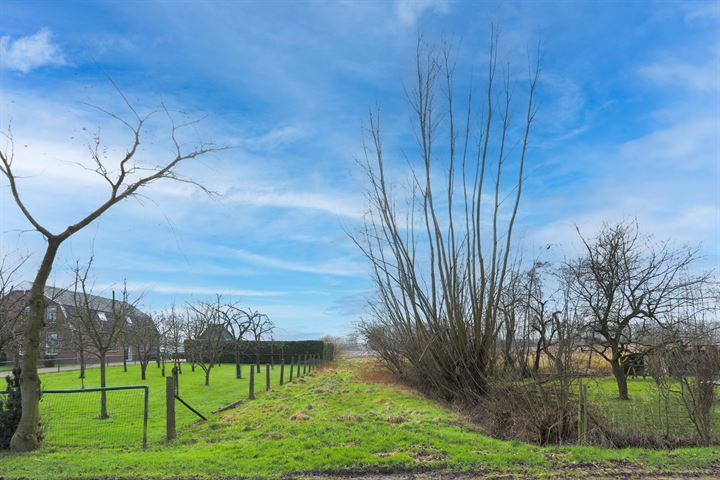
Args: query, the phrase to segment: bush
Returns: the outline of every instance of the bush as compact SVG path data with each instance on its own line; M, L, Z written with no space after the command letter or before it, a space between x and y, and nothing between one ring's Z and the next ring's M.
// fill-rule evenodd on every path
M19 423L22 411L21 406L20 381L20 368L13 369L12 376L6 376L7 389L8 393L5 399L0 399L0 449L9 449L10 441Z
M54 357L45 357L42 359L43 365L43 366L48 368L56 366L56 358Z

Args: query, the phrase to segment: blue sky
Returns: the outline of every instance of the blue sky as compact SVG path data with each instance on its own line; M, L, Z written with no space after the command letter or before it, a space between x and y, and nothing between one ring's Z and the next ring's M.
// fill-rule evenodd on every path
M642 230L678 243L701 244L706 268L720 262L720 3L716 2L467 2L432 0L299 2L44 2L0 0L0 125L5 130L11 121L16 144L16 170L24 175L20 188L36 216L56 230L77 218L104 196L103 184L74 164L88 160L86 142L99 130L113 159L127 144L127 133L85 104L89 103L128 114L106 78L109 74L140 111L163 104L204 120L186 133L188 142L199 138L237 147L182 169L222 195L212 199L186 185L160 183L147 192L152 200L126 202L63 246L53 280L62 287L74 259L96 255L96 287L107 290L125 279L149 310L221 292L270 315L287 338L348 333L363 311L363 301L371 292L367 266L346 233L358 230L364 210L362 175L355 162L360 154L368 108L380 104L393 167L400 171L413 147L409 112L403 90L412 72L414 49L419 31L432 41L449 37L457 46L458 78L466 79L484 64L491 22L501 26L501 56L522 73L530 50L541 40L544 53L540 111L529 154L530 175L519 221L518 240L529 256L551 244L570 255L577 247L574 225L592 234L602 221L637 217ZM3 252L32 254L26 275L37 265L42 242L28 227L9 198L6 183L0 183L0 248ZM142 155L149 160L167 151L161 123L151 127Z

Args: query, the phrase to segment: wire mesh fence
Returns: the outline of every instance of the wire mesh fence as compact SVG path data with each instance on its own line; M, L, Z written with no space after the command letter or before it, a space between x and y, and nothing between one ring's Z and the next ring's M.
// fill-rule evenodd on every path
M588 382L589 397L587 409L593 417L610 431L643 444L658 446L671 446L692 445L699 444L700 436L689 410L694 407L685 404L679 390L675 388L663 393L648 379L636 379L635 384L642 386L627 400L621 400L614 394L591 382ZM720 399L716 399L711 410L711 428L715 442L720 441Z
M76 447L91 445L98 447L147 446L148 394L148 386L123 386L119 387L95 388L71 390L45 390L42 395L40 409L44 443L49 446ZM8 392L2 391L0 394L4 399Z
M152 366L143 385L126 385L130 381L134 383L140 380L140 366L128 364L128 372L124 371L122 365L109 367L107 371L107 383L117 386L91 389L99 384L99 368L88 368L85 379L81 381L77 370L43 372L41 378L44 389L40 404L41 422L44 434L43 444L52 447L85 447L89 445L112 448L123 447L133 448L166 440L166 377L174 377L177 406L175 414L178 431L214 414L247 401L249 390L254 387L261 396L267 389L302 381L303 371L309 372L321 363L319 356L279 356L275 364L263 365L258 372L256 364L241 364L242 378L236 378L235 364L216 364L212 370L210 386L204 384L205 371L197 364L181 362L182 373L176 374L172 363L168 363L166 376L162 376L163 369ZM108 418L103 418L101 403L104 394ZM250 371L253 371L254 383L250 388ZM0 390L0 398L4 398L8 393Z

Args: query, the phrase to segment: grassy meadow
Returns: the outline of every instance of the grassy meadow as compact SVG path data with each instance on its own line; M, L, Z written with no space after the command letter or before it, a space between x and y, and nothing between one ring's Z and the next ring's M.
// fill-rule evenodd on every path
M144 395L142 390L107 391L107 400L109 419L99 419L100 405L100 392L62 394L45 394L41 402L41 413L46 424L46 443L51 446L133 446L142 444L143 409ZM182 364L182 374L178 376L180 397L206 417L213 411L235 401L248 398L250 365L243 365L243 379L235 378L235 365L227 364L215 366L211 371L209 387L204 385L204 371L196 366L194 373L189 364ZM147 367L147 380L141 380L140 365L129 364L127 373L121 365L107 368L107 386L145 385L149 387L148 424L148 443L160 441L165 436L165 407L166 379L154 362ZM80 389L82 384L77 371L63 371L41 374L43 389ZM176 401L176 424L179 429L200 419L195 414ZM100 387L99 368L88 368L86 372L85 388ZM265 366L261 365L261 372L255 374L255 395L260 396L265 389ZM280 369L278 364L270 373L272 386L279 385ZM172 365L166 364L166 374L171 374ZM285 369L286 380L289 375L289 364Z
M443 471L477 471L500 475L524 476L528 478L562 476L585 477L589 471L700 474L714 473L720 464L720 450L716 448L697 448L666 451L638 449L614 450L574 446L545 448L527 444L491 439L463 417L409 389L393 383L370 362L352 360L316 371L291 384L260 393L256 401L245 401L237 407L210 417L208 422L195 423L191 415L185 417L176 440L168 443L160 439L164 427L161 397L151 397L152 440L147 451L134 444L121 447L106 446L94 439L81 448L54 446L50 441L39 451L23 455L0 453L0 477L7 478L215 478L274 478L311 472L404 471L422 469L437 469ZM195 405L204 400L208 405L205 411L246 396L246 380L237 382L231 365L225 365L213 373L210 389L203 387L200 374L196 371L197 381L184 381L185 397ZM43 377L48 388L77 386L77 372L65 372ZM128 384L139 383L139 373L113 369L114 383L125 377ZM161 390L162 378L155 368L149 370L151 390Z

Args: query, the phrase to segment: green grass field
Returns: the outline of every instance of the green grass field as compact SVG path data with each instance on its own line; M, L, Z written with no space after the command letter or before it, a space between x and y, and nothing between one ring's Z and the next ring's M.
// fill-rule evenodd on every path
M583 380L587 388L589 402L596 404L598 411L619 428L662 435L667 434L672 437L685 438L689 440L697 436L679 393L680 385L673 385L667 405L660 397L654 380L650 377L628 379L628 385L630 400L619 400L617 386L613 377L603 377ZM716 402L714 410L714 416L717 428L720 428L720 402Z
M100 408L100 393L45 394L41 403L41 413L47 425L46 443L51 446L115 446L142 445L143 390L107 391L109 419L98 420ZM189 365L184 364L179 378L181 398L207 417L212 411L238 400L247 398L249 387L249 365L243 365L243 379L235 379L235 366L227 364L212 368L209 387L204 385L204 373L198 366L193 373ZM147 385L149 389L149 403L148 442L157 442L165 436L165 405L166 379L161 376L161 370L153 363L148 365L147 380L141 381L140 365L129 365L125 373L120 365L107 368L107 386ZM43 389L80 389L81 383L77 371L64 371L42 374ZM176 406L176 423L179 428L198 420L197 416L178 402ZM99 386L99 368L91 368L86 371L85 388ZM259 396L265 389L265 365L255 377L255 389ZM271 386L279 385L280 367L276 366L271 372ZM166 366L166 373L170 374L171 366ZM289 364L285 372L287 380Z
M162 401L154 397L150 413L160 417L151 420L153 441L145 452L136 444L123 447L108 447L94 438L82 447L60 447L48 442L41 450L28 454L0 454L0 478L87 478L108 477L135 478L232 478L243 477L274 478L303 472L435 469L446 471L475 471L536 477L569 476L582 477L599 469L605 472L717 474L720 466L720 448L701 448L658 451L639 449L613 450L574 446L547 448L489 438L462 417L409 389L384 381L381 375L373 375L368 362L342 361L335 367L314 372L295 383L260 393L257 400L244 402L236 408L211 416L208 422L193 424L192 414L185 417L177 439L169 444L159 439L163 431ZM186 398L208 402L205 412L239 398L246 398L246 381L239 382L233 378L233 366L226 365L214 373L209 390L203 386L198 372L196 383L185 381ZM47 387L77 386L76 371L44 376ZM126 384L138 383L139 373L112 369L115 383L123 379ZM164 383L156 368L149 369L151 390Z

